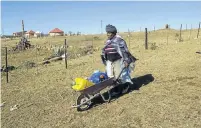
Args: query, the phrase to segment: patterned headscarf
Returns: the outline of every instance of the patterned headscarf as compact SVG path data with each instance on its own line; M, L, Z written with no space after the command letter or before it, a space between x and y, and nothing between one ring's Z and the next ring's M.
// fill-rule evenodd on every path
M116 35L117 31L117 30L115 26L109 24L109 25L106 26L106 32L113 33L115 33Z

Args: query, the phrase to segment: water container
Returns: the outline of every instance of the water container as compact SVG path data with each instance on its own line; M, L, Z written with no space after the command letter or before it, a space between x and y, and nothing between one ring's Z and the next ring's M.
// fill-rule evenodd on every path
M75 78L75 85L72 86L73 89L77 91L80 91L93 85L95 84L90 81L82 78Z

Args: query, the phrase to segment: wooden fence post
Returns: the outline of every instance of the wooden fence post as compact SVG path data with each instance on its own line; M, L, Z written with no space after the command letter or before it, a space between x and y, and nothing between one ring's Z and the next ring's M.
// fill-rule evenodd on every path
M6 67L6 80L8 84L8 65L7 52L7 47L5 47L6 57L5 55Z
M200 27L201 22L200 21L199 26L197 36L198 39Z
M93 62L92 60L93 64L95 61L94 57L95 59L94 54L94 36L92 34L92 52ZM102 34L102 33L101 32L101 34Z
M167 39L167 45L168 43L168 33L169 27L166 31Z
M181 35L182 25L181 23L180 32L180 37L179 41L181 41Z
M189 41L191 37L192 25L191 23L191 28L189 34Z
M22 19L22 37L24 37L24 21Z
M64 55L65 53L65 66L67 70L67 55L66 57L67 49L67 45L66 40L65 38L64 47L65 45L65 50Z
M145 28L145 49L148 49L148 41L147 32L147 28Z
M129 50L130 48L130 30L128 28L128 32L129 44Z
M186 25L186 32L187 30L187 23Z

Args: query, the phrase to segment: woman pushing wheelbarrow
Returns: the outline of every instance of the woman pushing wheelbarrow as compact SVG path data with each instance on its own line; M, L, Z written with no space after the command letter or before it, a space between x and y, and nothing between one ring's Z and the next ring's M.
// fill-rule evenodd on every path
M75 85L71 87L75 90L80 92L82 94L77 98L77 102L75 106L74 104L72 107L76 107L78 111L83 111L89 109L92 104L92 100L96 97L101 96L102 98L105 102L109 102L112 96L119 94L123 94L127 92L128 92L130 84L133 84L131 80L130 74L131 72L134 68L134 63L137 59L131 55L126 44L126 43L121 36L117 35L117 30L115 26L111 25L107 25L106 30L108 38L102 50L101 58L103 63L106 67L106 73L96 72L101 75L97 75L95 73L92 77L87 80L86 79L78 78L75 79ZM101 92L103 90L107 90L108 94L108 95L107 99ZM93 78L95 78L94 76L98 76L98 81L99 79L101 80L97 82L93 82Z
M103 49L102 50L102 55L101 55L103 63L106 65L106 71L109 78L115 77L116 78L120 75L119 79L118 77L120 84L121 82L122 86L117 86L119 87L115 88L113 94L117 93L115 94L125 93L128 91L130 83L131 84L133 84L131 80L130 74L134 67L134 63L136 60L136 58L132 56L127 47L126 43L121 36L117 35L117 30L115 26L109 24L109 25L106 26L106 30L108 38ZM121 70L123 72L120 74Z

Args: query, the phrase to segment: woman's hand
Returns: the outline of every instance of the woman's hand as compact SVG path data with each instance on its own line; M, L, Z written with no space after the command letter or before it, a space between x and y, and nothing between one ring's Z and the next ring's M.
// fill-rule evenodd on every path
M129 64L125 61L124 62L125 67L128 67Z

